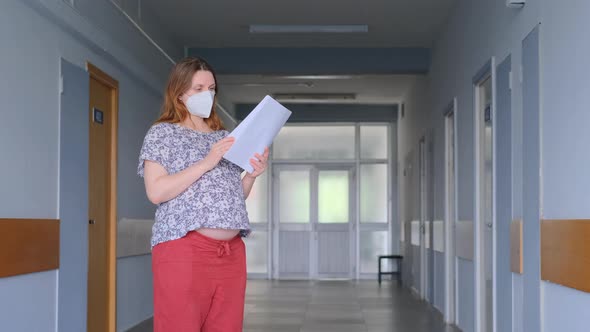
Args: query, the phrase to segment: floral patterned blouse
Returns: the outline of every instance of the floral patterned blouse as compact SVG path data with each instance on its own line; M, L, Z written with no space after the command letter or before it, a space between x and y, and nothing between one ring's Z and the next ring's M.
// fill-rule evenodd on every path
M222 158L217 166L203 175L183 192L176 197L158 205L152 232L151 247L163 242L181 238L191 231L202 228L239 229L242 236L247 236L250 232L249 220L246 208L241 179L242 168ZM145 137L139 158L138 175L144 177L144 161L148 160L156 162L164 167L169 174L174 174L183 170L206 157L214 143L226 137L230 133L225 130L204 133L172 123L158 123L151 127Z

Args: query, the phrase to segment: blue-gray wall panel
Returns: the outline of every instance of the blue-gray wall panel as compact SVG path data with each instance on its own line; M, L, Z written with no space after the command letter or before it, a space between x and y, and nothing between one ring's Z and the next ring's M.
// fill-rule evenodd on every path
M420 247L415 245L411 245L412 251L412 274L413 278L411 286L412 285L420 294L422 290L421 283L421 276L422 270L421 272L420 255Z
M457 279L458 287L457 291L458 295L458 314L459 322L458 326L465 332L473 332L475 328L475 304L474 265L472 261L465 260L461 258L457 258L458 269L458 274Z
M539 38L539 30L537 26L526 38L523 42L523 142L523 167L525 171L523 175L523 239L524 283L524 332L541 331L540 279L540 142L540 61Z
M55 40L52 34L40 20L31 15L31 10L20 1L0 1L0 41L2 45L2 54L0 64L0 100L2 100L2 118L0 122L0 150L2 154L0 169L3 175L0 187L0 213L3 218L57 218L58 170L58 91L57 87L59 59L54 49Z
M188 55L204 57L219 74L275 74L288 75L311 74L315 75L360 74L424 74L428 72L430 64L430 50L426 48L188 48Z
M61 64L61 72L63 79L63 92L61 96L60 131L60 201L59 205L60 215L60 267L59 271L58 332L74 332L86 330L87 281L88 261L88 170L89 140L89 77L86 71L62 59Z
M543 331L550 332L586 332L589 330L588 323L588 315L590 312L588 293L579 291L574 289L547 282L543 282L543 290L544 312L548 313L553 316L551 319L544 317Z
M445 253L441 252L435 251L434 268L434 275L435 279L434 288L434 306L444 313L445 291L445 282L446 278L445 273Z
M511 57L507 57L496 69L496 168L496 228L496 277L497 285L495 293L497 317L496 322L498 331L510 331L512 324L512 277L510 257L510 227L512 219L512 130L511 91L510 87Z
M118 330L122 330L127 329L136 325L141 321L150 317L153 313L153 278L151 268L151 255L141 255L122 258L117 260L117 305L118 314L117 323Z
M523 275L514 273L512 275L513 284L512 297L513 317L512 332L523 332L524 325L523 320Z
M56 323L56 305L57 291L56 289L58 274L57 270L28 274L5 278L0 278L0 330L8 332L54 332Z
M426 260L428 267L427 266L428 271L427 280L427 301L432 305L434 305L434 282L435 276L434 278L435 273L434 266L434 254L433 250L429 249L427 249L426 254Z
M588 151L590 114L587 100L590 93L588 56L590 49L588 41L590 1L584 0L569 0L565 6L563 2L543 1L543 19L541 27L542 115L541 128L542 142L542 217L548 219L583 219L590 217L590 177L587 172L590 159ZM543 323L544 332L577 332L588 331L588 316L590 305L590 293L579 291L542 281Z

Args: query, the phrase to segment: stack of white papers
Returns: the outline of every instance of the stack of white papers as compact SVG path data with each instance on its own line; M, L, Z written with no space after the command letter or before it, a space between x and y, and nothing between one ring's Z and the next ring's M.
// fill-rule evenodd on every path
M225 159L239 166L251 174L254 170L250 163L250 159L254 157L255 153L263 154L266 147L270 147L273 141L292 113L270 96L266 96L242 122L228 135L235 138L235 142L230 149L224 156Z

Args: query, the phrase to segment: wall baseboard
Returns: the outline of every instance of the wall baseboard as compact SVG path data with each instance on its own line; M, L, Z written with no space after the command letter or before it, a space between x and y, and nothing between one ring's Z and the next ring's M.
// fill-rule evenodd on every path
M122 331L127 332L138 332L153 331L153 315L145 320L134 326L128 329Z

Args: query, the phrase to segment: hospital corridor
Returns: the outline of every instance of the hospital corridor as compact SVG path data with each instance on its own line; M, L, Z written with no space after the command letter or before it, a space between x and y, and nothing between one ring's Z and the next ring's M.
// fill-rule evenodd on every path
M0 5L0 277L0 332L586 332L590 331L590 154L589 145L590 45L590 2L586 0L318 0L282 1L260 0L1 0Z

